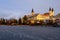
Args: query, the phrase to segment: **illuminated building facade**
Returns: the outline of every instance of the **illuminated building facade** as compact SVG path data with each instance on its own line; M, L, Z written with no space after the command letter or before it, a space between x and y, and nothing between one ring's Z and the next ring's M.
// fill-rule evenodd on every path
M51 16L52 18L54 15L54 9L53 8L49 8L49 12L43 14L37 13L35 15L33 8L31 14L32 15L27 15L28 19L27 20L32 22L33 24L35 20L36 21L39 20L37 21L45 20L49 20Z

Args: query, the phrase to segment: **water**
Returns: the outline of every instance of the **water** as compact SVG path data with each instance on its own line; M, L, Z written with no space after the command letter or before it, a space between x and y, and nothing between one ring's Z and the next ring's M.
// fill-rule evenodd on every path
M60 27L47 27L35 26L0 26L0 40L60 40Z

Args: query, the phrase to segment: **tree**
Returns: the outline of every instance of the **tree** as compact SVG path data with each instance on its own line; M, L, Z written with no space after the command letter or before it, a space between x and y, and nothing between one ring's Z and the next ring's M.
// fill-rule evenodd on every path
M16 23L17 25L17 20L13 18L9 20L9 24L15 25Z
M2 18L1 17L0 24L4 25L5 24L5 20L6 19Z
M23 24L26 24L27 22L27 18L26 14L23 18Z
M18 23L18 24L22 24L22 22L21 18L19 18Z

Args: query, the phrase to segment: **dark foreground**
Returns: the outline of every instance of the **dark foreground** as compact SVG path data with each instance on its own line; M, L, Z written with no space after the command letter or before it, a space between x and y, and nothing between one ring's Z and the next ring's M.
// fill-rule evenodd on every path
M60 40L60 27L47 27L35 26L0 26L0 40Z

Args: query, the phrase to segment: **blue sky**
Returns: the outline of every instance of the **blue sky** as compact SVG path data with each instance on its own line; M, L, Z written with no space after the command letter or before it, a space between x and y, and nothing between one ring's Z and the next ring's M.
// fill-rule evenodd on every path
M48 12L49 8L50 7L54 8L55 14L60 13L60 0L0 0L0 19L1 17L4 18L2 17L7 18L12 18L10 17L14 18L18 18L21 17L26 14L30 14L32 9L33 8L35 12L35 13L39 13L44 14L42 13Z

